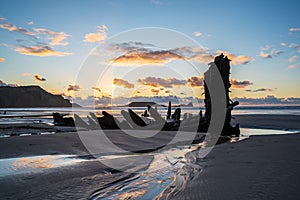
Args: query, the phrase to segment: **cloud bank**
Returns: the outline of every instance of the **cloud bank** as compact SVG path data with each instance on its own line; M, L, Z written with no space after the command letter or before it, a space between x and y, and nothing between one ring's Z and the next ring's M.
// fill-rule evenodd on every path
M248 80L240 81L233 79L230 80L230 81L232 88L237 89L241 89L251 85L253 85L253 83Z
M138 82L143 85L154 87L158 87L171 88L175 86L183 86L185 85L187 81L185 80L181 80L174 78L169 78L151 77L147 77L143 79L138 79Z
M152 65L160 65L165 64L173 60L179 60L183 58L176 54L169 51L150 51L148 52L136 52L128 53L126 54L113 59L111 61L114 65L125 66L129 65L133 66Z
M232 53L225 51L219 50L213 53L206 47L180 47L172 49L158 50L153 50L154 45L148 44L144 44L140 42L126 42L128 43L111 44L108 51L111 52L117 52L123 53L123 55L110 59L109 62L111 62L115 65L122 66L132 66L155 65L163 65L170 62L177 60L181 60L194 61L207 64L213 60L215 56L221 53L226 54L231 60L232 65L241 65L249 63L251 60L255 59L245 55L236 55Z
M194 77L187 78L187 80L188 84L192 87L199 87L204 85L204 80L203 76L200 77L196 76L192 76Z
M57 32L53 31L43 28L34 28L31 30L16 26L12 24L5 19L0 17L0 28L7 31L11 32L15 32L19 33L28 39L18 39L17 41L18 43L14 49L17 52L24 55L37 56L64 56L72 54L68 52L63 52L57 51L52 48L55 46L65 46L69 43L65 40L71 36L63 32ZM34 23L29 23L32 24Z
M53 50L51 47L47 46L21 46L16 48L15 51L21 53L19 54L27 55L43 57L48 56L64 56L69 55L72 53L65 52L61 52Z

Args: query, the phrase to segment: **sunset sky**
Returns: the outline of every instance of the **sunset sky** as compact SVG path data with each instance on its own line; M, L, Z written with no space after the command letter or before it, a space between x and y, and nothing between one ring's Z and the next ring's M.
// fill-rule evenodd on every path
M267 99L280 99L285 102L300 103L300 2L296 1L191 1L149 0L123 1L119 0L77 1L70 0L56 1L29 1L1 0L0 8L0 85L38 85L50 92L58 94L72 95L74 91L80 92L76 97L89 98L94 95L105 106L105 98L129 98L133 96L164 96L175 95L183 98L196 97L203 98L202 94L203 74L204 70L214 57L222 52L231 59L232 98ZM85 67L90 67L88 74L83 74Z

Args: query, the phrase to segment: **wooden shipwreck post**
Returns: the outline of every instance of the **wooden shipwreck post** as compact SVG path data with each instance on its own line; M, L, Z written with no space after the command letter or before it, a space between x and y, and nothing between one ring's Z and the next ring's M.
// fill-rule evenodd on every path
M232 109L240 103L237 101L234 102L230 99L229 94L230 90L229 90L231 86L229 77L230 75L230 61L232 61L222 54L220 55L215 57L214 62L216 65L222 78L224 85L225 89L226 101L226 116L223 129L221 135L224 136L229 136L233 135L237 136L240 134L239 125L238 123L234 128L230 123L232 117L231 113ZM208 75L209 74L205 73L204 78L204 83L205 97L204 101L205 105L205 118L206 122L208 125L210 124L212 107L210 94L206 83L205 82L208 78L212 79L216 77L207 77ZM215 80L211 80L212 82Z

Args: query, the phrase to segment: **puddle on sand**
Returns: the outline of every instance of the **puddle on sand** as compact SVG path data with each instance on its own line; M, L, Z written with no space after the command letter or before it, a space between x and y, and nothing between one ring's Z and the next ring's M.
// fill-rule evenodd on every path
M122 180L110 186L96 192L91 195L89 199L98 200L128 199L152 199L160 193L172 182L175 171L171 171L167 169L162 169L155 172L150 173L144 172L146 173L137 174L125 180Z
M200 144L197 145L187 146L183 146L169 149L165 151L158 153L152 154L154 158L153 160L146 170L138 173L132 177L125 180L122 180L114 184L99 190L93 193L89 198L94 200L99 199L145 199L152 199L156 197L159 199L162 193L164 197L164 195L169 195L169 193L175 193L183 188L184 188L192 173L192 171L196 172L200 172L199 166L191 165L191 157L196 156L190 154L199 148Z
M77 158L73 155L46 155L42 156L22 157L16 158L0 159L0 177L4 176L20 174L25 173L35 173L40 172L45 169L53 168L70 165L75 164L82 161L86 161L83 159L79 159Z
M298 131L293 131L279 130L267 129L263 129L245 128L240 128L240 133L241 133L239 137L232 137L229 142L232 143L241 141L250 137L251 136L268 135L277 135L292 134L300 132Z
M202 168L197 161L199 149L203 143L189 147L186 146L182 147L172 148L163 152L155 154L152 162L146 170L130 178L116 183L94 193L90 197L90 199L155 199L170 199L185 187L188 182L198 176L201 172ZM295 133L290 131L261 129L255 129L241 128L241 137L233 139L232 143L247 138L252 135L262 135L285 134Z
M241 136L243 137L247 137L257 135L275 135L296 133L295 131L276 130L268 129L260 129L244 128L240 128Z

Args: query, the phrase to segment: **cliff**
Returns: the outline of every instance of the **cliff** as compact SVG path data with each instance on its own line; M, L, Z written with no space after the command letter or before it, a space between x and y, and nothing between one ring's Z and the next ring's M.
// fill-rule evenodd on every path
M5 87L0 87L0 107L2 108L25 107L70 107L73 105L68 101L70 100L65 99L60 95L54 95L46 91L40 87L38 86L25 86L15 87L3 86Z

